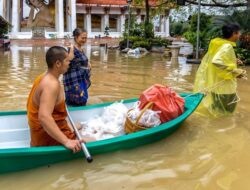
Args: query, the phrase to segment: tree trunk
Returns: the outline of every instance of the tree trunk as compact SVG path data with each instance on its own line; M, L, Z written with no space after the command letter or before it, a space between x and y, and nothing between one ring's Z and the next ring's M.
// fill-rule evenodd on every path
M149 0L145 0L145 5L146 13L145 24L149 24L149 13L150 11Z
M149 0L145 0L145 4L146 14L144 26L145 30L145 38L149 38L153 35L151 35L150 18L150 11Z

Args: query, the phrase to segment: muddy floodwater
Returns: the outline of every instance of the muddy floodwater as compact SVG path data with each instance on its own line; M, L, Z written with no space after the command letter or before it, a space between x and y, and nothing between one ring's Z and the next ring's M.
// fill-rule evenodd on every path
M245 80L238 80L238 92L241 99L238 104L237 111L233 116L218 119L206 118L194 113L188 118L176 132L169 137L155 143L134 149L119 151L112 153L94 156L94 163L88 164L82 159L75 160L15 173L0 175L0 189L5 190L15 189L24 190L40 189L45 190L57 189L64 190L117 190L124 189L131 190L135 189L142 190L243 190L250 189L250 109L250 82ZM156 83L160 83L170 86L177 92L188 92L192 91L194 79L198 65L186 64L185 58L180 57L178 61L172 61L161 54L151 54L138 58L125 56L116 50L105 51L103 47L86 45L85 51L90 60L92 67L92 84L89 90L90 104L137 97L147 88ZM11 50L6 52L0 52L0 111L26 109L26 100L35 77L46 70L45 53L50 44L28 44L15 42L11 46ZM248 74L250 69L246 67Z

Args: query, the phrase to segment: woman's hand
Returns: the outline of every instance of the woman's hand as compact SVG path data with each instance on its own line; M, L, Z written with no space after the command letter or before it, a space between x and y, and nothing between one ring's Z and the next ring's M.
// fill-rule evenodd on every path
M69 53L68 51L69 55L70 60L74 59L74 46L70 41L66 41L65 40L64 45L68 50L69 48Z

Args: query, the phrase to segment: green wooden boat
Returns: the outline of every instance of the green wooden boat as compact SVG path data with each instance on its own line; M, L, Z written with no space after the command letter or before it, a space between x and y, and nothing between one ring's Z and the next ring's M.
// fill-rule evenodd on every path
M14 112L0 112L0 174L34 168L40 166L48 165L59 162L78 158L84 156L82 152L75 154L62 146L44 147L30 147L29 144L30 139L29 130L27 122L26 111L16 111ZM176 130L185 119L196 109L203 97L203 94L181 94L181 96L185 98L185 111L182 115L175 119L156 127L130 134L109 139L86 143L86 145L92 155L99 154L124 149L132 148L159 140L169 135ZM71 116L74 121L83 121L97 114L101 114L104 107L109 105L112 103L100 104L73 108L69 109ZM130 99L123 102L127 107L131 107L137 99Z

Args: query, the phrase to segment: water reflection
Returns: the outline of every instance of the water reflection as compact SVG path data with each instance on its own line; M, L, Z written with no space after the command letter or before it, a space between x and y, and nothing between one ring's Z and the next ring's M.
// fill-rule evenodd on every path
M158 142L135 149L95 156L93 164L87 164L81 159L27 171L0 176L0 183L1 189L26 189L108 189L131 189L208 190L214 189L231 190L237 189L248 190L250 185L249 179L250 173L250 167L248 163L250 159L249 145L250 141L249 97L250 89L249 81L239 81L239 94L241 98L236 113L233 117L213 119L205 118L195 114L188 118L179 130L169 137ZM154 83L161 83L172 87L179 92L192 91L194 78L198 65L189 65L185 63L185 58L179 58L174 62L160 54L150 54L138 59L125 56L114 50L109 50L105 54L105 49L94 46L86 46L85 51L92 64L92 85L90 89L90 96L103 101L111 101L134 97L138 97L140 93ZM0 52L0 110L14 110L25 109L27 96L35 77L46 70L45 53L49 46L28 46L12 45L9 52Z

